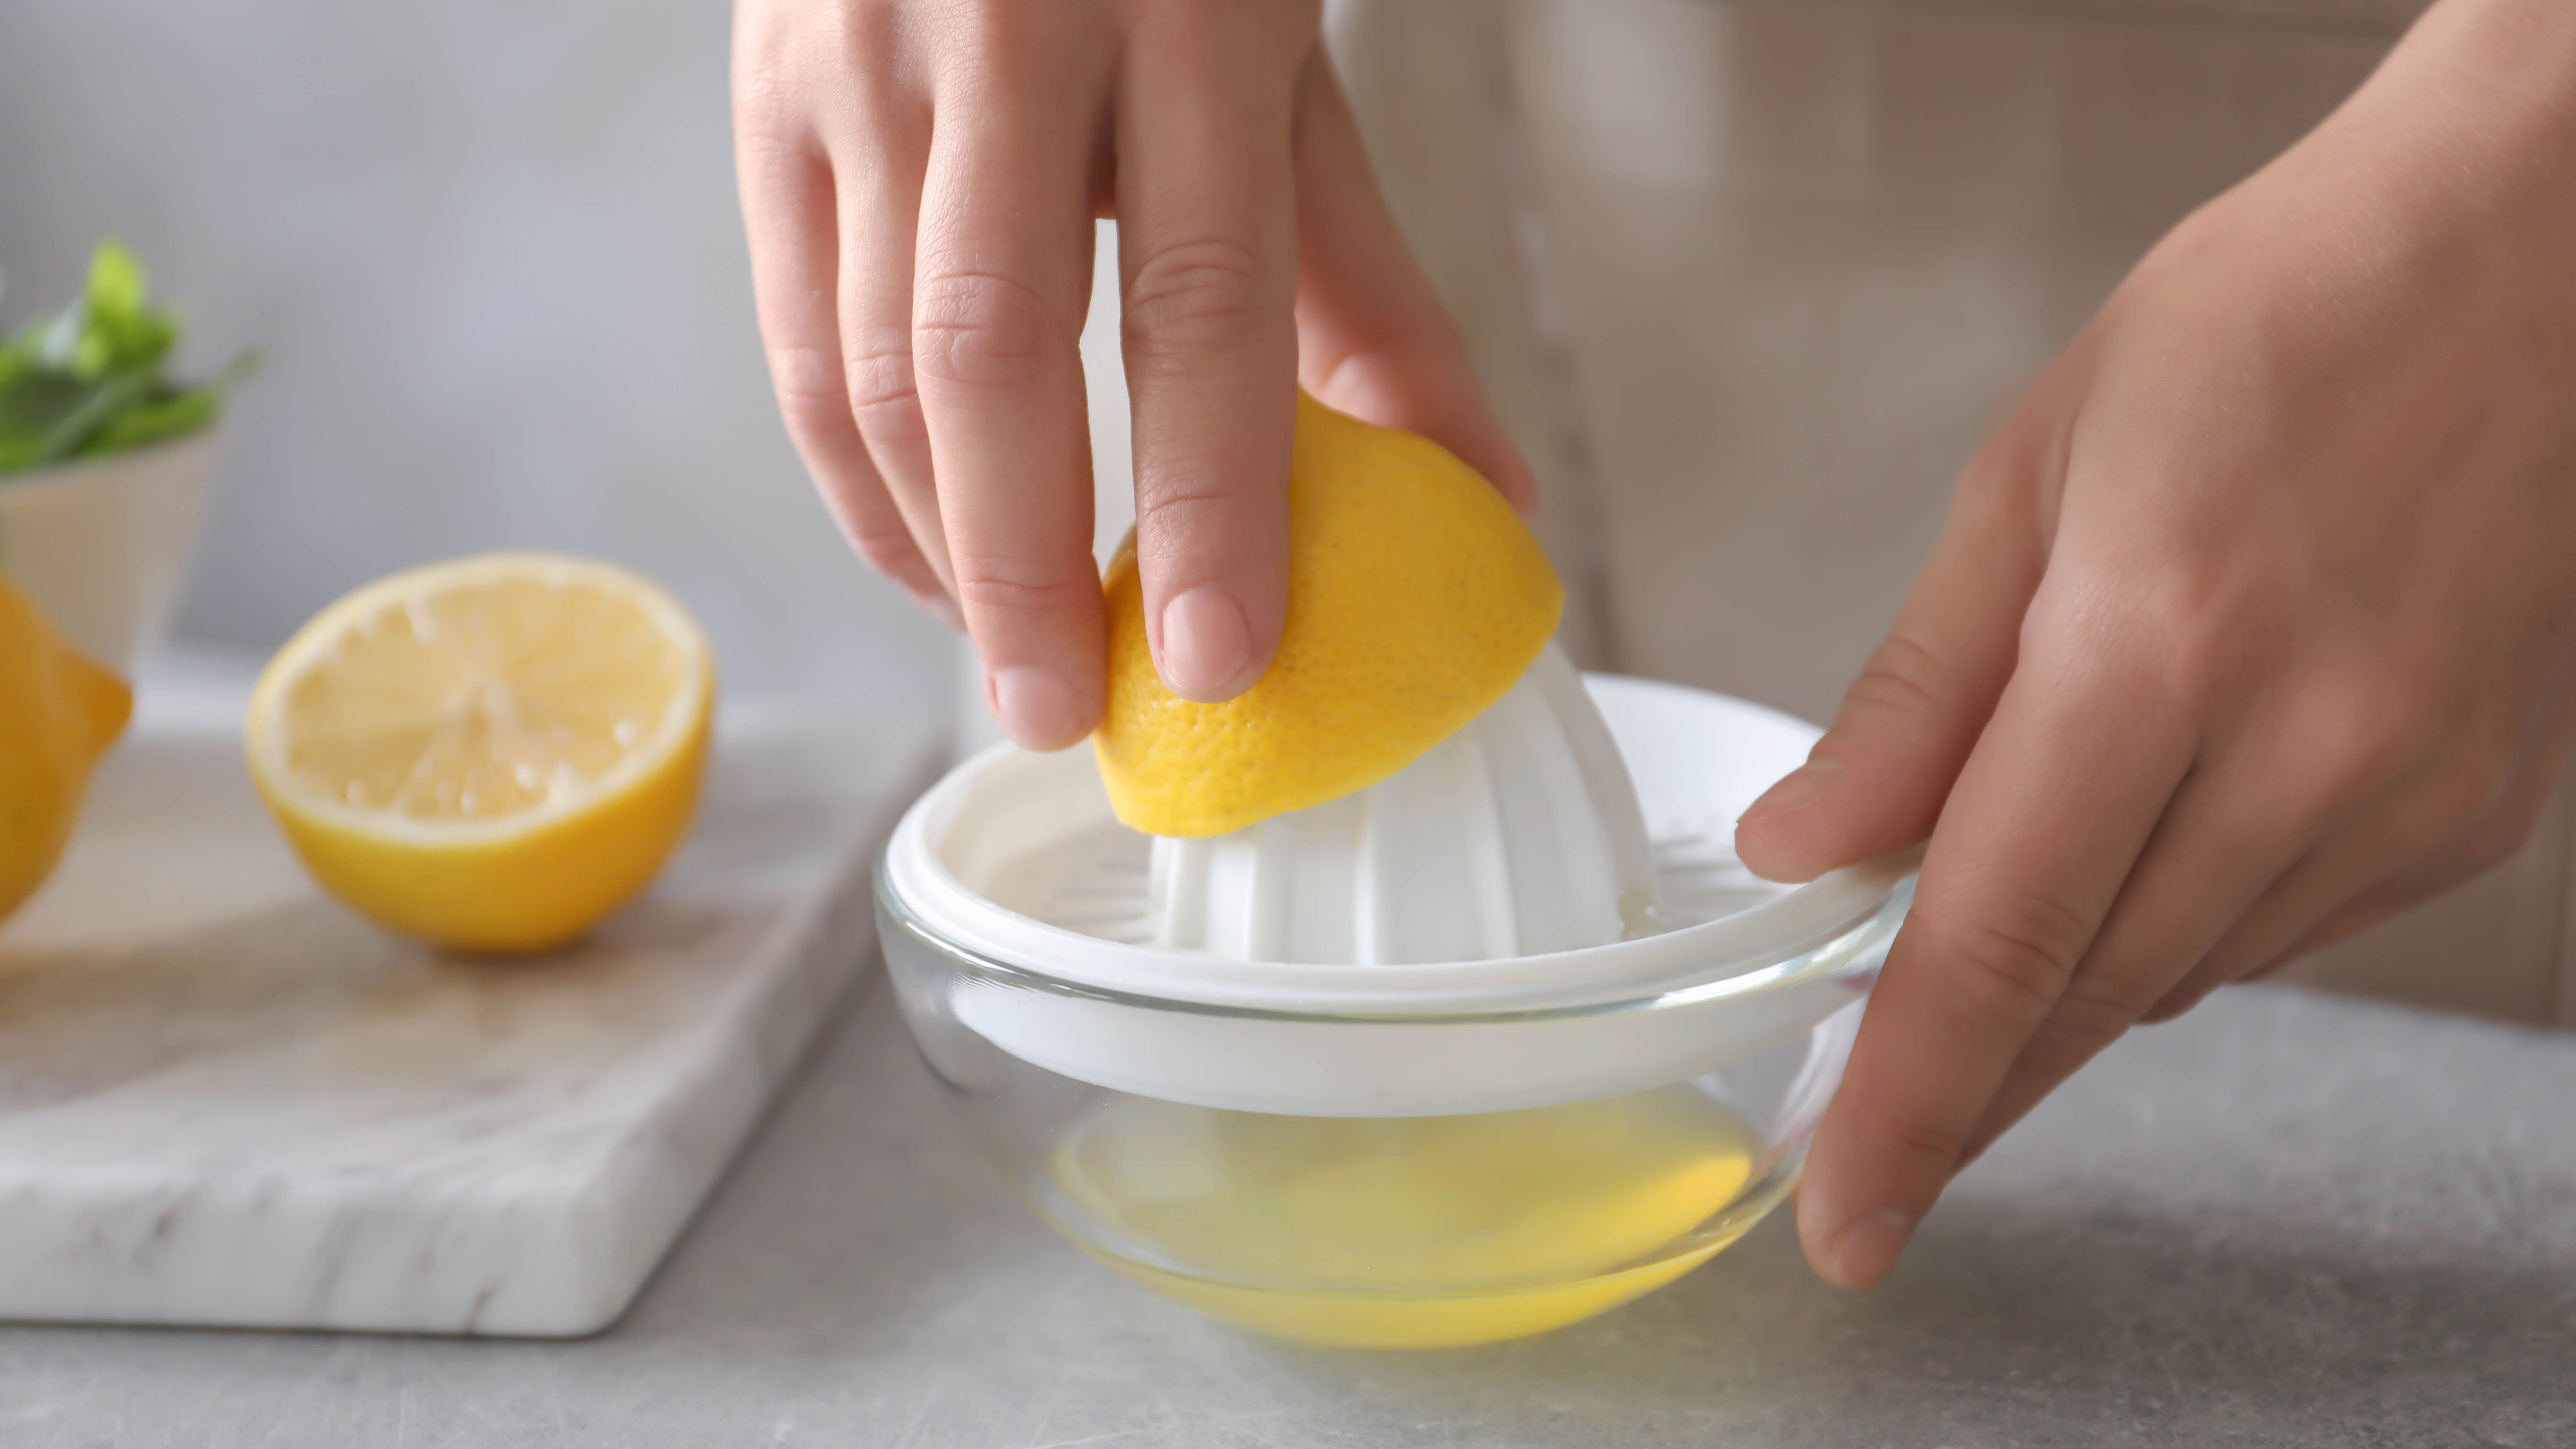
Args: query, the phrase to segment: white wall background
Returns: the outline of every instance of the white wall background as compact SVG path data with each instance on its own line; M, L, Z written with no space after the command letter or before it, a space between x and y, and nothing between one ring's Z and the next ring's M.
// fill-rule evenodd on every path
M91 239L112 231L136 245L191 323L190 365L210 368L243 344L264 349L266 371L237 398L207 542L178 627L187 641L263 652L341 590L410 563L505 545L568 549L636 564L677 591L715 633L729 684L946 706L956 654L945 633L855 562L831 528L777 422L757 340L734 193L727 115L727 5L720 0L454 0L398 6L318 0L0 0L0 325L54 305L77 284Z

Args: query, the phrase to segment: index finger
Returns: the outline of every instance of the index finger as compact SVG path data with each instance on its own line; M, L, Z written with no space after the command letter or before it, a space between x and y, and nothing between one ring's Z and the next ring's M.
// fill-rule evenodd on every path
M1820 1273L1844 1287L1867 1287L1883 1276L1943 1187L2005 1074L2065 990L2192 760L2195 739L2183 715L2140 684L2152 674L2121 668L2116 654L2060 625L2056 644L2028 647L1932 832L1913 909L1873 993L1842 1084L1820 1127L1801 1186L1800 1232Z

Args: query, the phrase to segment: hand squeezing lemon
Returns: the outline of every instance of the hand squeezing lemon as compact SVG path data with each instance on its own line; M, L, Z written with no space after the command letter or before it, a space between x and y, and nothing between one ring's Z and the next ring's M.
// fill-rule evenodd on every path
M396 574L345 597L308 623L272 660L254 692L246 733L251 775L312 875L336 897L386 926L448 947L521 952L556 945L579 934L648 883L688 826L706 753L714 695L713 655L697 626L668 594L634 574L599 563L538 554L493 554Z
M1299 394L1290 476L1290 585L1282 642L1268 670L1244 695L1217 705L1185 700L1164 687L1150 656L1133 538L1112 559L1105 581L1109 628L1108 694L1094 749L1113 805L1123 822L1153 835L1220 836L1276 814L1337 799L1390 777L1499 700L1545 648L1563 613L1564 591L1535 538L1500 494L1464 463L1426 438L1350 418Z

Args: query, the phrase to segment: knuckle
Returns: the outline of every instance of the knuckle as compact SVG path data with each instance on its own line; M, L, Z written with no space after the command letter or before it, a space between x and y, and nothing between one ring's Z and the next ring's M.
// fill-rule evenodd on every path
M1265 282L1252 252L1241 244L1219 237L1160 245L1141 257L1122 297L1122 335L1133 356L1148 363L1238 347L1287 319L1287 296L1277 287Z
M1022 613L1043 613L1082 607L1098 608L1101 595L1096 577L1049 561L985 551L951 553L959 600L969 606Z
M2272 621L2279 612L2265 594L2276 586L2269 580L2235 569L2232 559L2215 565L2177 550L2110 563L2112 586L2089 608L2068 610L2063 634L2050 640L2062 657L2100 659L2106 655L2154 686L2164 699L2188 714L2200 714L2238 688L2274 649Z
M899 328L872 328L855 333L844 360L848 405L863 434L880 442L922 440L927 434L921 409L910 337Z
M2437 704L2390 690L2384 682L2339 670L2300 685L2300 701L2292 731L2300 764L2297 769L2315 798L2332 801L2352 800L2390 786L2421 759L2437 729Z
M2241 675L2249 655L2248 633L2204 606L2160 597L2148 603L2135 623L2143 640L2148 640L2161 669L2162 684L2169 695L2196 709L2222 694Z
M2393 760L2408 763L2420 762L2442 748L2460 729L2464 697L2452 681L2402 668L2378 679L2370 702L2362 706L2375 733L2382 739L2381 751ZM2498 776L2515 743L2510 734L2472 747L2470 756L2494 758Z
M771 68L746 74L738 83L733 105L740 162L760 175L794 174L787 168L813 160L803 107Z
M993 272L946 272L923 280L917 290L911 345L914 371L919 378L964 387L1010 386L1028 383L1041 375L1055 355L1071 345L1072 333L1059 313L1033 286Z
M1950 671L1930 648L1907 633L1893 632L1875 649L1847 691L1843 707L1845 714L1876 712L1936 718L1955 689Z
M1900 1125L1893 1134L1894 1145L1905 1155L1945 1170L1956 1162L1967 1146L1968 1130L1950 1123L1930 1118L1916 1117Z
M2405 756L2393 737L2374 730L2347 726L2325 728L2307 736L2307 774L2310 796L2324 802L2343 802L2369 795L2389 784L2402 770Z
M776 345L768 351L774 389L789 427L803 435L831 427L847 420L849 404L839 375L838 361L830 350L816 345Z
M926 563L908 531L899 525L870 525L849 528L848 535L852 546L867 565L879 573L902 582L911 583L927 575Z
M2139 1001L2102 976L2090 971L2078 971L2059 997L2041 1031L2054 1049L2077 1064L2118 1040L2152 1003Z
M1191 574L1222 559L1244 559L1244 548L1256 540L1285 538L1288 510L1285 459L1265 465L1211 451L1192 457L1168 453L1139 461L1136 484L1136 539L1141 561L1150 572L1172 567Z
M746 136L778 137L801 125L804 114L799 72L787 57L792 53L788 41L777 35L742 36L736 46L732 72L734 113L739 130Z
M1948 932L1948 946L1957 966L1961 1010L1981 1021L2036 1021L2044 1019L2064 991L2091 935L2091 923L2079 912L2038 894L2019 893Z
M888 50L896 17L879 0L802 0L798 4L741 5L735 11L732 75L737 108L747 103L763 114L801 125L814 109L816 101L848 84L849 73L842 62L873 66Z
M1178 483L1161 480L1139 490L1137 505L1137 529L1140 547L1154 547L1159 551L1170 548L1173 541L1199 538L1209 532L1216 519L1241 500L1238 492L1213 482ZM1205 479L1205 469L1183 470L1192 478ZM1150 545L1142 542L1149 539L1157 541Z

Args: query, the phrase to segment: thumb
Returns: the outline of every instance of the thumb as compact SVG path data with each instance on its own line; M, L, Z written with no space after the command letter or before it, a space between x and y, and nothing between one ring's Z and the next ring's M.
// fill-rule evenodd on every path
M2009 424L1989 441L1962 481L1938 547L1804 765L1773 785L1737 821L1736 848L1747 868L1768 879L1800 882L1929 836L1950 790L2013 672L2021 624L2046 562L2041 500L2054 494L2055 448L2043 446L2050 430Z

